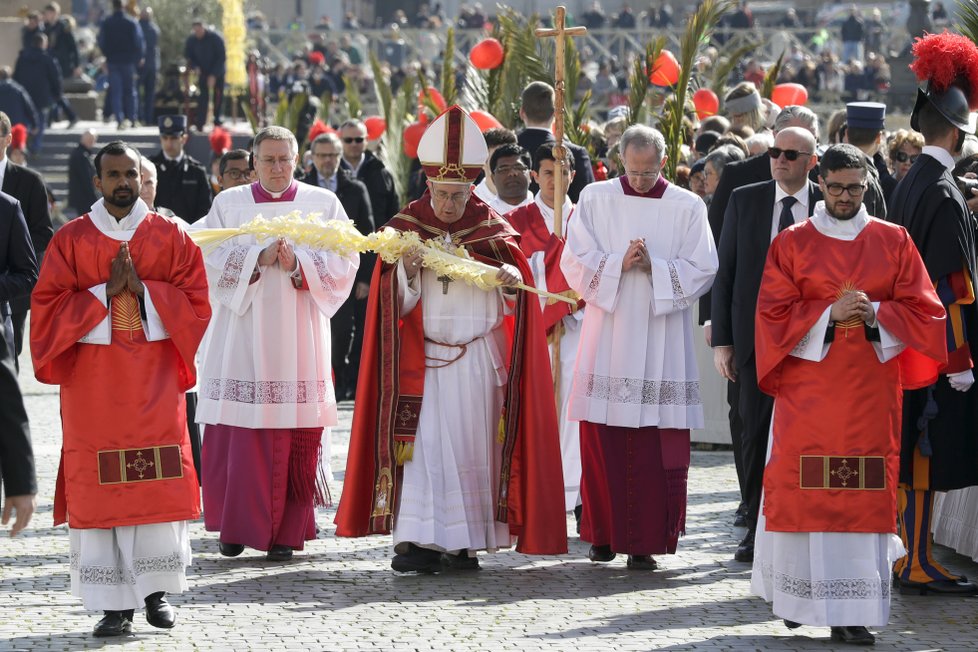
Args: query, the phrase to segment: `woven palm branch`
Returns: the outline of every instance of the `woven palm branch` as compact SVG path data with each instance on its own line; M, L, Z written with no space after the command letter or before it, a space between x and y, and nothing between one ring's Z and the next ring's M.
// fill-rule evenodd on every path
M267 219L260 215L240 227L219 229L203 229L190 232L190 236L205 253L212 251L225 242L235 237L249 235L255 237L259 243L267 242L279 238L285 238L292 243L312 248L331 251L340 255L348 255L354 253L362 253L370 249L369 239L358 231L351 220L319 220L320 214L312 212L304 216L297 210L287 214Z
M973 42L978 43L978 0L957 0L957 21L954 26L955 30L961 34L967 37Z
M379 60L371 52L370 61L374 75L374 88L386 125L384 136L376 152L379 159L383 161L394 180L395 188L402 203L404 203L410 182L411 160L403 153L403 133L405 128L413 119L415 108L414 81L413 77L406 77L395 100L390 84L383 76Z
M687 22L685 31L680 39L680 50L678 58L680 69L680 74L673 94L669 96L664 104L660 127L666 141L668 156L663 173L667 179L674 180L677 167L681 158L681 150L684 140L684 120L689 97L690 81L697 57L704 45L709 43L711 35L723 16L735 6L733 0L704 0Z

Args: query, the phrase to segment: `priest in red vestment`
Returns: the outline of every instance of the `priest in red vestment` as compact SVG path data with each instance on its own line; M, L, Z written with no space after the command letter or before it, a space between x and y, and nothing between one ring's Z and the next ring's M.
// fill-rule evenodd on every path
M186 424L184 392L195 384L195 354L210 319L206 275L200 251L176 222L151 211L139 197L140 156L131 146L119 141L106 145L95 158L95 182L104 197L89 212L60 229L50 243L32 299L31 349L36 377L43 383L60 385L64 444L56 489L54 523L69 523L71 593L81 597L86 608L106 613L94 630L96 637L129 633L134 609L145 604L148 623L156 627L172 628L175 616L164 595L188 589L184 570L191 560L187 521L200 516L199 493Z
M476 259L499 268L497 278L503 287L484 290L423 268L418 254L412 251L395 264L377 265L372 282L345 484L336 519L338 536L360 536L392 532L395 546L392 568L400 572L435 572L446 566L461 569L479 568L475 551L507 548L517 539L517 551L533 554L559 554L567 551L557 424L539 303L536 297L510 289L519 279L532 284L532 275L511 227L484 203L473 197L471 183L483 165L487 148L476 123L456 105L432 122L420 141L419 155L429 180L429 191L395 217L385 226L463 248Z
M944 341L945 311L906 229L870 217L861 203L867 184L866 158L852 145L835 145L824 153L820 163L820 186L825 199L817 204L812 218L782 232L771 245L758 298L756 334L757 369L760 388L775 397L768 462L764 472L764 496L757 534L752 589L770 602L789 628L803 624L830 627L833 641L870 645L875 639L866 626L883 626L889 621L890 567L904 550L894 532L900 457L902 389L930 384L947 357Z

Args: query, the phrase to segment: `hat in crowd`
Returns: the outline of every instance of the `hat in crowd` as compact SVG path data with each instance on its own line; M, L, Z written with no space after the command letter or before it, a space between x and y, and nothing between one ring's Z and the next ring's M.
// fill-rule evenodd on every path
M710 151L721 136L717 131L707 130L698 135L694 142L695 151L701 154L705 154Z
M187 126L187 120L185 116L181 115L165 115L159 117L158 124L161 135L179 135L186 132Z
M911 115L911 128L919 130L918 113L928 102L951 124L967 133L975 133L975 123L970 113L978 108L978 47L966 36L945 32L941 34L930 34L916 40L913 46L914 61L910 66L923 86L919 88L916 101Z
M847 128L874 130L881 131L885 129L885 123L886 105L881 103L873 102L851 102L846 105L846 120Z
M704 172L705 168L706 157L698 159L694 162L690 168L689 176L691 176L697 173Z
M629 113L629 107L622 105L616 106L609 109L607 116L607 120L610 121L619 118L627 118Z
M421 137L418 147L418 157L429 181L447 183L470 184L478 177L488 156L488 148L480 127L460 106L453 105L431 122Z

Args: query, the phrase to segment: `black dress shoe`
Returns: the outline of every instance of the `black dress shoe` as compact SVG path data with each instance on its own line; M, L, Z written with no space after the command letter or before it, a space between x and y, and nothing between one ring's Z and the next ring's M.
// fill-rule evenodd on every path
M146 608L146 618L148 623L154 627L166 629L172 628L175 624L175 612L171 605L166 601L166 592L156 592L146 597L144 601Z
M407 545L407 552L395 554L390 565L394 571L405 573L409 572L436 573L442 570L442 554L438 551L419 547L413 543Z
M755 533L753 530L749 530L739 545L734 556L735 561L742 562L753 562L754 556Z
M651 555L628 555L627 564L627 568L633 570L646 570L651 571L657 569L657 563Z
M733 524L734 527L748 527L748 523L747 518L745 513L738 512L735 516Z
M797 622L786 619L784 619L783 622L787 629L795 629L799 628L803 625Z
M293 557L293 549L288 546L276 544L272 546L266 555L266 559L270 561L290 561Z
M574 512L576 524L576 530L577 534L580 534L582 515L582 505L579 505L574 508Z
M219 549L222 556L233 557L240 555L244 550L245 546L241 544L236 544L219 542Z
M610 562L616 558L616 553L612 551L610 545L593 545L589 548L588 557L592 562Z
M875 637L863 626L848 626L842 627L834 625L831 629L831 641L840 642L853 645L875 645Z
M94 628L93 633L94 637L109 637L126 635L132 633L132 623L131 621L133 613L131 610L123 611L112 611L106 610L102 619L98 622Z
M442 553L440 561L443 567L452 570L479 570L480 566L477 557L469 556L467 550L463 549L458 554Z
M930 593L942 595L968 596L978 594L978 586L964 577L956 579L947 579L923 583L900 579L897 582L901 594L918 595L924 596Z

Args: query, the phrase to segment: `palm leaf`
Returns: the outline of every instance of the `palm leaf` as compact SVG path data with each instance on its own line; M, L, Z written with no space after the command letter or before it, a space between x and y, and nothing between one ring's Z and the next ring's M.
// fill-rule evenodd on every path
M530 81L539 80L553 85L553 75L545 60L539 39L535 36L535 30L539 22L535 15L526 20L513 9L509 8L498 16L504 49L506 54L499 77L499 84L493 104L493 114L506 128L514 129L519 122L520 97L524 88Z
M363 107L358 84L353 80L346 76L342 78L344 84L346 101L348 112L349 119L361 119ZM373 58L374 56L371 52Z
M720 54L712 69L712 74L709 88L715 92L719 98L723 98L726 93L726 84L731 74L745 57L763 45L765 41L753 41L743 37L739 37L728 42L727 46Z
M446 45L444 51L440 82L441 92L447 106L455 105L458 94L456 86L454 58L455 46L455 35L454 28L450 27L447 32Z
M766 71L763 82L761 92L761 97L770 99L772 95L773 91L781 72L786 51L783 50L775 63Z
M574 110L567 112L565 123L565 135L572 143L587 148L592 158L594 158L595 154L589 132L585 128L590 112L590 104L592 96L591 91L588 89Z
M374 80L374 88L382 114L387 121L387 132L389 133L392 128L392 123L388 118L391 114L393 103L393 94L389 82L385 80L381 65L375 53L371 51L369 58Z
M654 67L654 63L664 48L666 41L665 36L660 36L647 43L644 55L636 58L629 77L629 106L628 125L644 123L645 104L650 84L650 80Z
M978 0L957 0L957 16L958 20L954 27L956 31L972 40L972 42L978 43Z
M680 69L680 75L672 95L667 98L660 121L660 128L666 140L668 157L663 173L667 179L674 180L677 166L681 157L681 150L684 140L684 123L689 95L691 77L696 60L704 44L709 43L711 34L723 16L735 6L733 0L704 0L687 22L685 31L680 39L680 52L678 58Z

